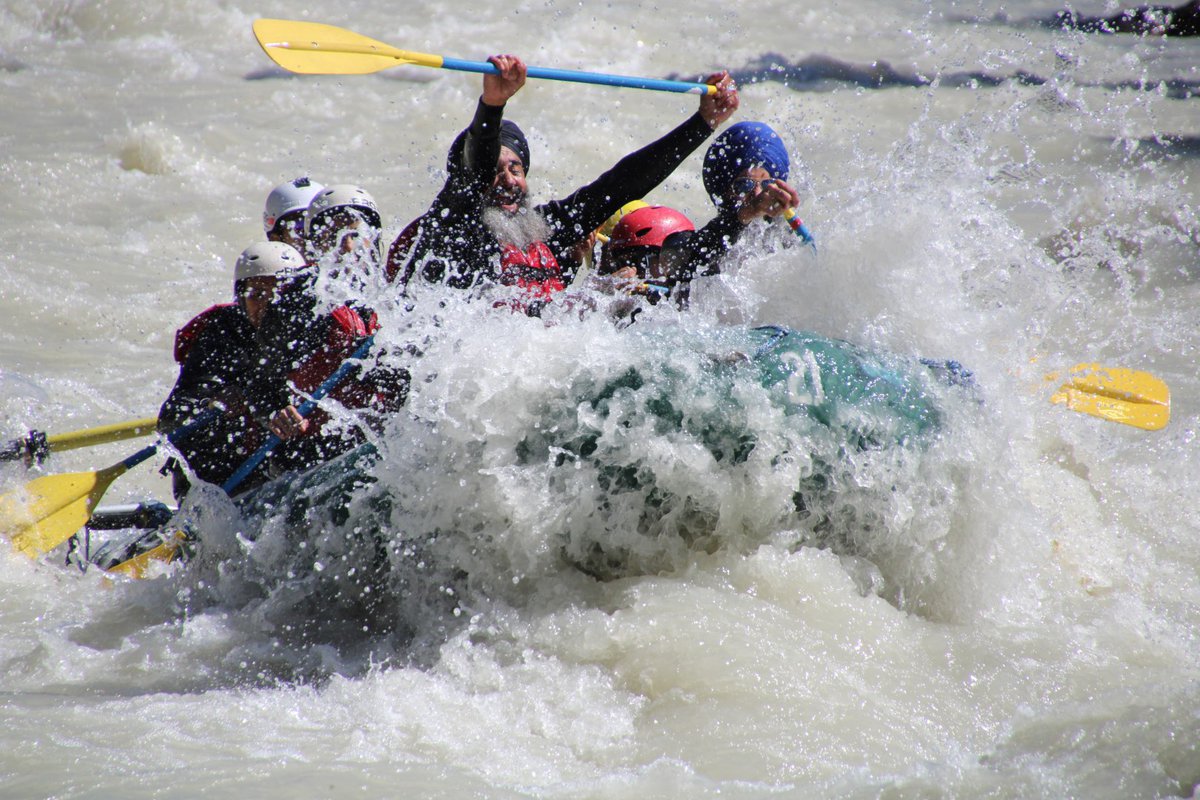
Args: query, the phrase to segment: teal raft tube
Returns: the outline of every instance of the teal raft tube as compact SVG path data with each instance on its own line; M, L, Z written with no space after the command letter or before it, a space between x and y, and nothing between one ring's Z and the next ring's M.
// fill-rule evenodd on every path
M843 427L854 446L881 446L891 443L899 444L937 429L943 417L930 393L931 374L951 383L970 379L955 362L910 362L873 353L852 343L776 326L753 328L746 333L760 381L786 409L832 428Z
M570 388L547 399L536 415L542 422L516 445L515 464L541 468L547 463L585 462L596 470L598 492L642 491L651 506L663 500L650 471L626 452L613 452L594 425L580 423L578 409L586 407L592 420L630 413L630 407L658 433L687 435L708 449L714 460L725 465L743 463L761 442L754 416L743 413L748 386L760 395L751 399L785 420L784 426L802 432L799 442L813 442L812 458L831 469L841 453L898 447L918 448L944 425L939 401L949 385L970 385L970 375L954 362L933 362L895 357L814 333L771 326L724 329L699 341L683 342L677 330L638 331L638 350L662 356L604 377L581 374ZM386 546L371 532L387 530L397 498L376 480L374 467L380 456L372 445L364 445L304 473L279 478L236 499L249 540L256 538L255 524L286 531L296 543L311 535L344 537L338 547L357 554L351 561L380 561ZM803 506L802 494L828 485L827 477L818 471L797 488L797 509ZM702 394L704 403L689 402Z

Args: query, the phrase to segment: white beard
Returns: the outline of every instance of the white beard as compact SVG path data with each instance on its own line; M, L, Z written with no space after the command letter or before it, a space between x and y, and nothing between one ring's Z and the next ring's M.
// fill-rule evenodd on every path
M516 213L510 214L497 207L488 207L484 209L482 219L485 226L501 244L512 244L524 251L533 242L545 242L550 238L551 232L549 225L543 217L528 205L528 201L524 200Z

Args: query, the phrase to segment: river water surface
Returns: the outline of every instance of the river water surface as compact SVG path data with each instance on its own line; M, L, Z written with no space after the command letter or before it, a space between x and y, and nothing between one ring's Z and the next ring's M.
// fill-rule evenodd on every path
M261 235L261 204L271 186L297 175L364 185L378 200L389 237L424 210L441 184L446 147L472 114L479 76L408 67L368 76L297 78L273 68L250 34L259 15L339 24L403 48L471 59L508 51L543 66L690 79L725 66L739 78L743 118L771 122L789 144L804 217L821 248L747 252L721 276L697 282L693 312L618 332L600 316L548 315L553 325L430 294L411 312L380 286L367 287L386 327L381 341L414 375L409 407L379 436L375 483L342 520L311 524L299 544L285 517L275 517L254 543L221 497L204 493L191 511L207 534L200 559L147 581L115 584L61 565L61 552L34 564L0 543L0 793L7 797L558 797L1105 798L1195 796L1200 780L1200 538L1196 310L1200 296L1200 41L1062 33L1024 22L1054 12L1053 5L927 2L633 2L516 4L82 0L0 3L0 430L6 440L33 428L57 433L154 414L173 383L172 334L197 311L229 298L232 260ZM974 372L978 398L945 397L941 431L917 447L856 451L773 410L755 383L736 380L716 399L698 372L729 331L767 323L808 330L888 353L960 361ZM531 191L558 198L693 113L692 96L531 81L508 107L532 139ZM1043 374L1088 361L1152 371L1172 387L1172 421L1163 431L1146 432L1051 406ZM337 579L369 568L373 555L331 544L348 529L387 543L398 565L373 605L344 604ZM686 419L718 420L754 449L724 460L662 421L660 389ZM696 153L650 199L709 220ZM131 442L53 455L46 472L99 469L134 451ZM147 464L114 483L104 502L170 497L165 481ZM792 493L824 468L823 481L799 512ZM580 400L622 385L606 416ZM22 466L0 467L5 489L32 479ZM575 446L582 431L601 432L589 459ZM618 492L629 464L642 476Z

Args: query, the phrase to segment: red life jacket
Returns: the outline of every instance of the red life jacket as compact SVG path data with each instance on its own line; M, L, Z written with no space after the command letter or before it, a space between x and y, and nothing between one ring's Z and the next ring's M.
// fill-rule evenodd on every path
M533 242L524 251L511 244L502 244L500 276L501 284L514 285L524 289L530 301L549 301L555 293L565 290L562 269L550 248L544 242Z
M389 248L385 268L385 276L389 283L395 282L400 275L402 268L407 260L420 228L421 218L417 218L408 224L402 232L398 235ZM403 282L407 282L407 275Z
M565 290L562 269L550 248L544 242L533 242L524 251L511 244L501 244L500 282L506 285L514 285L524 289L529 301L549 301L555 293ZM400 275L419 232L421 217L409 223L389 248L385 274L389 282L401 281L406 283L410 275Z
M366 322L358 312L347 306L341 306L330 313L333 321L326 344L306 359L288 375L288 379L299 391L311 393L336 371L364 337L377 331L379 327L376 315L372 310ZM327 395L348 408L366 408L376 399L382 399L382 395L376 388L356 380L351 376L344 380ZM330 419L326 412L317 408L309 416L310 426L305 435L314 435Z
M220 309L229 308L235 303L226 303L212 306L199 314L176 331L174 346L174 358L177 363L182 366L186 360L187 355L192 346L211 319Z

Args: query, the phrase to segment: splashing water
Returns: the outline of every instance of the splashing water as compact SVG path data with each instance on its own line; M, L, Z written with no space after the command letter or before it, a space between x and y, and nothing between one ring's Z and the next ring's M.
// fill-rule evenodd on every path
M880 63L914 79L876 88L824 71L819 85L771 80L743 86L741 119L764 119L783 133L819 256L757 231L724 275L698 280L686 316L657 306L624 331L579 304L532 320L431 288L404 302L376 276L356 276L352 292L380 314L379 359L413 373L409 404L359 451L246 509L203 487L181 513L203 536L194 561L147 581L118 583L0 552L5 796L79 796L213 793L526 797L1193 796L1200 779L1200 596L1194 515L1197 267L1200 263L1194 111L1198 45L1188 39L1085 35L1018 23L1058 10L1021 1L998 20L993 9L931 2L804 6L753 0L733 8L551 5L487 10L431 2L396 15L353 1L323 20L411 49L468 57L516 51L530 63L656 76ZM468 122L479 78L435 72L302 79L271 72L248 32L252 18L302 12L206 2L155 9L125 1L0 9L0 73L10 110L0 120L9 200L0 234L0 426L8 439L33 428L58 432L154 413L177 373L169 357L172 331L208 304L228 300L235 254L260 237L260 207L270 186L298 174L366 186L384 210L385 242L432 201L449 141ZM530 133L538 197L560 197L693 112L695 99L530 82L507 110ZM765 324L851 342L885 367L913 373L937 415L911 429L880 412L815 418L787 403L814 386L767 381L751 360ZM1051 407L1042 375L1087 360L1152 371L1172 387L1172 423L1152 434ZM709 220L696 154L651 199ZM123 457L122 444L55 455L47 472L97 469ZM121 478L105 502L166 495L150 470ZM916 358L959 361L974 373L974 390L942 385ZM322 288L332 303L352 291L336 279ZM5 488L32 477L5 463ZM333 410L336 424L359 425L353 412Z

